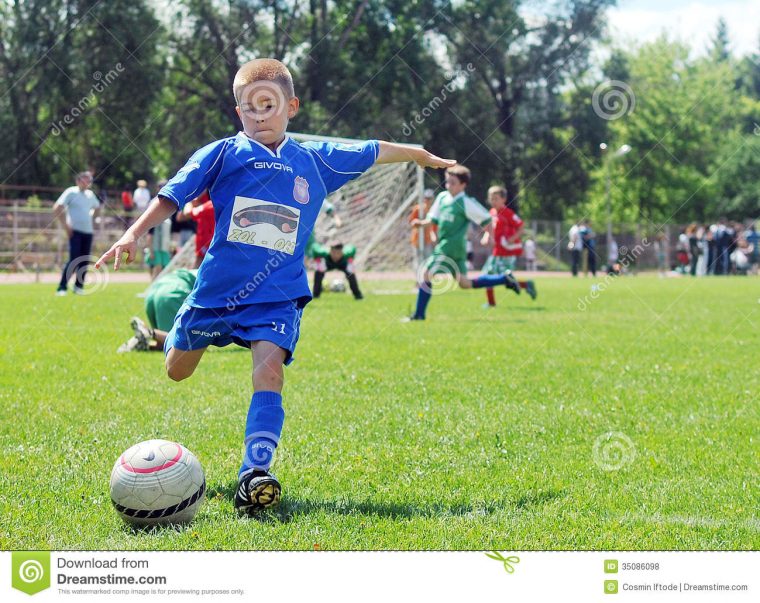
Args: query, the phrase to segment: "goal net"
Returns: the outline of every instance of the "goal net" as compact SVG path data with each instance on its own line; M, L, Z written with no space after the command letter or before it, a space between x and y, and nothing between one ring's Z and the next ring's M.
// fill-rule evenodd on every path
M332 242L355 245L357 249L355 261L357 269L365 271L396 271L413 269L414 251L410 242L410 228L407 218L412 206L420 202L423 192L423 169L413 163L395 163L391 164L376 164L358 178L349 182L327 198L333 209L331 213L322 211L316 223L314 232L316 242L327 245ZM194 236L178 252L159 277L178 269L192 267L194 259ZM349 144L362 142L358 140L291 133L292 138L299 141L324 141Z

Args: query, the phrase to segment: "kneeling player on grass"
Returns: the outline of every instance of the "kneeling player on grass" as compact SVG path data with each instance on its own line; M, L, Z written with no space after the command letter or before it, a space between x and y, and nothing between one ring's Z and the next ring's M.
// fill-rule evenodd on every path
M253 350L253 392L245 426L245 451L234 502L240 513L250 513L278 503L282 486L269 471L286 416L282 407L283 366L291 362L298 338L303 308L311 300L303 253L325 197L376 164L412 161L423 167L445 168L456 164L420 148L373 140L351 145L322 142L299 143L286 135L287 123L297 114L300 103L294 92L291 74L280 61L259 58L243 65L234 77L233 91L244 130L234 136L210 143L195 153L161 191L145 212L98 261L97 266L114 257L114 269L119 270L124 252L128 263L134 259L137 239L204 190L209 190L216 216L216 232L202 262L194 289L177 315L165 342L166 370L175 382L191 377L207 348L235 343Z
M150 327L138 317L132 317L130 325L134 332L134 336L118 348L117 352L121 353L133 351L156 351L163 350L166 337L171 329L176 315L195 285L198 270L179 269L153 282L148 291L145 300L145 311Z
M466 253L466 238L469 221L488 228L491 223L491 214L473 198L466 195L465 190L470 180L470 169L458 164L446 170L445 185L447 190L438 195L426 219L413 221L411 225L425 225L432 222L438 226L438 242L432 254L426 261L419 288L415 314L405 320L425 320L427 306L432 296L432 287L431 276L438 274L450 274L463 289L493 287L499 285L504 285L519 295L521 289L509 270L499 275L484 275L474 279L467 278Z
M355 246L336 242L329 247L317 244L312 247L312 251L315 262L314 284L312 294L315 299L320 297L326 272L336 270L342 271L345 275L352 293L356 300L362 300L363 296L359 288L357 278L354 272L353 263L356 250Z
M491 254L483 268L483 272L490 275L498 275L508 273L515 269L516 260L523 252L522 242L520 238L523 231L524 222L512 209L507 206L507 192L505 188L497 186L489 187L488 194L489 202L492 207L490 213L492 217L493 249ZM538 295L533 280L518 281L520 289L524 289L534 301ZM486 307L495 307L496 303L493 288L486 289L488 303ZM481 241L482 245L488 245L490 236L489 231L486 231Z

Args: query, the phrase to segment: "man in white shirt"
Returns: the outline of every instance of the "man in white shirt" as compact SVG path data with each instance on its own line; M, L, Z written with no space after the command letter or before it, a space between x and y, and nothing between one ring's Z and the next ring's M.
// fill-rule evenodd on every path
M76 178L76 186L69 187L61 195L54 205L54 216L63 226L68 236L70 257L62 272L61 278L56 295L66 295L69 280L75 273L76 277L74 294L83 294L85 276L90 262L90 255L93 237L93 219L97 214L100 204L98 198L90 189L93 178L89 170L78 174Z
M576 222L570 229L568 234L569 238L568 248L571 252L572 262L572 272L573 276L577 276L582 261L583 241L580 227Z
M146 181L141 179L137 181L137 187L133 194L133 200L138 212L142 214L148 206L152 197Z

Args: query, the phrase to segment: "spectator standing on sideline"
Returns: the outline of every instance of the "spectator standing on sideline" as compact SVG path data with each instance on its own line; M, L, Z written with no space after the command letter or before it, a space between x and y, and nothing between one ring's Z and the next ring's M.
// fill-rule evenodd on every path
M78 174L76 178L76 185L68 188L64 191L54 205L54 215L63 226L67 234L69 242L69 259L63 270L56 295L66 295L69 281L72 275L76 274L74 294L83 294L85 277L90 261L90 255L93 237L93 219L98 213L100 204L95 194L90 188L93 178L89 170Z
M134 203L138 213L143 213L150 203L152 197L150 191L147 186L147 182L142 179L137 181L137 187L132 195Z
M760 236L758 233L754 222L751 222L745 232L744 238L749 246L749 262L750 266L748 272L751 274L757 274L758 270L758 265L760 262Z
M153 228L150 232L148 245L145 251L150 272L151 280L155 280L171 260L171 219L167 218L164 222Z
M410 241L414 251L415 263L415 270L430 256L437 241L436 235L437 227L435 224L431 223L425 226L412 226ZM433 189L425 189L423 196L423 215L420 215L420 209L419 205L415 205L409 215L408 220L410 225L416 219L423 220L427 215L435 197ZM423 232L423 245L420 247L420 233Z
M569 235L568 249L570 250L572 258L572 276L577 277L582 260L583 243L580 226L576 222L569 230Z
M726 235L726 217L720 217L714 234L715 246L714 271L712 272L716 275L722 275L726 274L728 237Z
M523 247L524 255L526 263L526 271L536 271L537 265L536 244L532 236L529 236L525 242Z
M695 223L691 223L687 229L686 232L688 239L688 244L690 259L690 272L691 276L696 276L697 272L697 265L701 254L700 243L700 239L698 235L698 225Z
M595 234L591 226L590 221L586 219L582 221L581 232L581 236L583 247L587 252L587 262L586 275L588 275L589 270L594 278L596 275L596 247Z

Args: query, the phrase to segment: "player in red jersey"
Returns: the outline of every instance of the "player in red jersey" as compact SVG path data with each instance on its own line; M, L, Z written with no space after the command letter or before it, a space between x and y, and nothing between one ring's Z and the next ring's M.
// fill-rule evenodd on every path
M521 238L524 226L524 222L514 211L507 206L507 193L505 187L493 186L488 189L488 198L492 208L490 212L492 217L493 245L492 253L483 268L483 272L487 274L502 274L514 270L517 258L523 253ZM538 295L533 280L518 281L521 288L526 290L534 301ZM494 291L489 287L486 291L488 302L488 308L496 306ZM481 241L483 245L488 245L490 236L487 230Z

